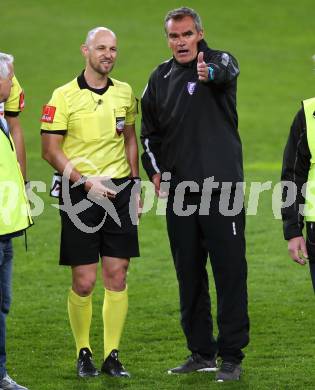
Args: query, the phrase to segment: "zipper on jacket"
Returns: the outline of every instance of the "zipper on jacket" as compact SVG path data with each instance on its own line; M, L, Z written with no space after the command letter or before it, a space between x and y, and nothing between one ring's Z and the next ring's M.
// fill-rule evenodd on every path
M10 144L12 152L13 150L14 152L14 148L12 144L11 140L9 136L9 133L8 135L0 124L0 128L1 130L4 134L8 140Z

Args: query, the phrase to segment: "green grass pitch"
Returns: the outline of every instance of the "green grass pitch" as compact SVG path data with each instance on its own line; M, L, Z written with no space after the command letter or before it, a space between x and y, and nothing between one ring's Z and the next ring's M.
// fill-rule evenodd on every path
M69 269L58 267L59 229L58 214L46 192L39 194L45 202L45 212L35 219L36 224L28 233L29 251L25 252L23 239L15 239L14 298L8 322L8 367L10 375L33 390L156 389L166 390L211 389L221 385L213 382L214 374L194 374L186 376L168 376L166 370L182 361L188 354L179 322L177 285L166 234L164 218L152 212L143 216L140 227L141 259L132 261L129 273L130 308L121 345L121 359L132 374L131 380L116 380L102 377L89 380L78 380L75 373L75 349L67 317L66 302L70 279ZM314 2L310 0L204 1L185 1L202 15L207 42L212 47L231 51L239 60L241 71L238 94L239 127L243 142L246 181L272 181L273 187L279 180L282 154L291 121L302 99L314 96L315 74L311 57L315 52L314 27ZM39 120L42 106L47 102L54 88L74 78L84 67L79 48L89 29L103 24L116 32L119 40L119 57L112 77L129 82L139 98L152 69L170 56L163 32L163 17L169 9L184 5L184 1L68 0L61 1L11 0L1 4L1 51L13 53L16 59L16 73L26 92L26 109L21 118L26 136L29 178L50 184L52 169L40 157ZM315 389L314 350L315 337L314 298L307 267L300 267L289 260L283 239L281 222L273 217L270 190L261 195L257 215L247 218L247 255L249 270L249 307L251 319L251 343L245 350L244 373L240 383L222 384L227 389ZM100 365L103 349L101 311L103 292L100 280L94 294L93 319L91 341L96 362ZM211 278L212 302L216 301Z

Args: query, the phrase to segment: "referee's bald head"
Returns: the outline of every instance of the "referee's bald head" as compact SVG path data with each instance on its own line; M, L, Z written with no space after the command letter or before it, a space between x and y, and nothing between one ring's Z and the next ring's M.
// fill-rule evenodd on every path
M95 36L99 31L105 31L111 33L116 40L116 36L115 33L111 30L105 27L96 27L94 28L88 32L86 37L85 44L87 46L89 46L91 42Z

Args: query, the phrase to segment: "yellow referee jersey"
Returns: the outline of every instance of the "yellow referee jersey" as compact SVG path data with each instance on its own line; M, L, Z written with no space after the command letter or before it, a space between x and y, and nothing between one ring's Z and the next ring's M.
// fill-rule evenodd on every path
M108 79L108 86L102 96L88 87L82 73L79 77L54 91L48 105L44 106L41 120L42 124L42 133L55 133L64 135L62 146L63 152L83 176L108 176L112 178L120 178L130 176L130 170L125 153L124 139L123 135L124 125L134 125L137 111L137 103L130 86L126 83L113 79Z
M3 116L8 113L8 115L13 116L18 115L18 113L24 109L24 94L22 89L16 77L14 76L12 80L12 86L9 97L6 102L0 103L0 116Z

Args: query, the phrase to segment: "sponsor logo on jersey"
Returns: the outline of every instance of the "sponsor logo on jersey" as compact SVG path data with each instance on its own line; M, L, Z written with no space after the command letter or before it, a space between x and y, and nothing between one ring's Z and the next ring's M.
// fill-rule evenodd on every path
M41 120L41 122L52 123L53 123L54 118L56 110L56 107L47 105L46 105L44 106L43 107L42 115Z
M19 101L19 107L20 111L23 111L25 106L25 97L24 92L23 90L20 94Z
M189 94L192 95L193 95L193 94L195 91L197 83L195 82L188 82L187 85L187 89Z

